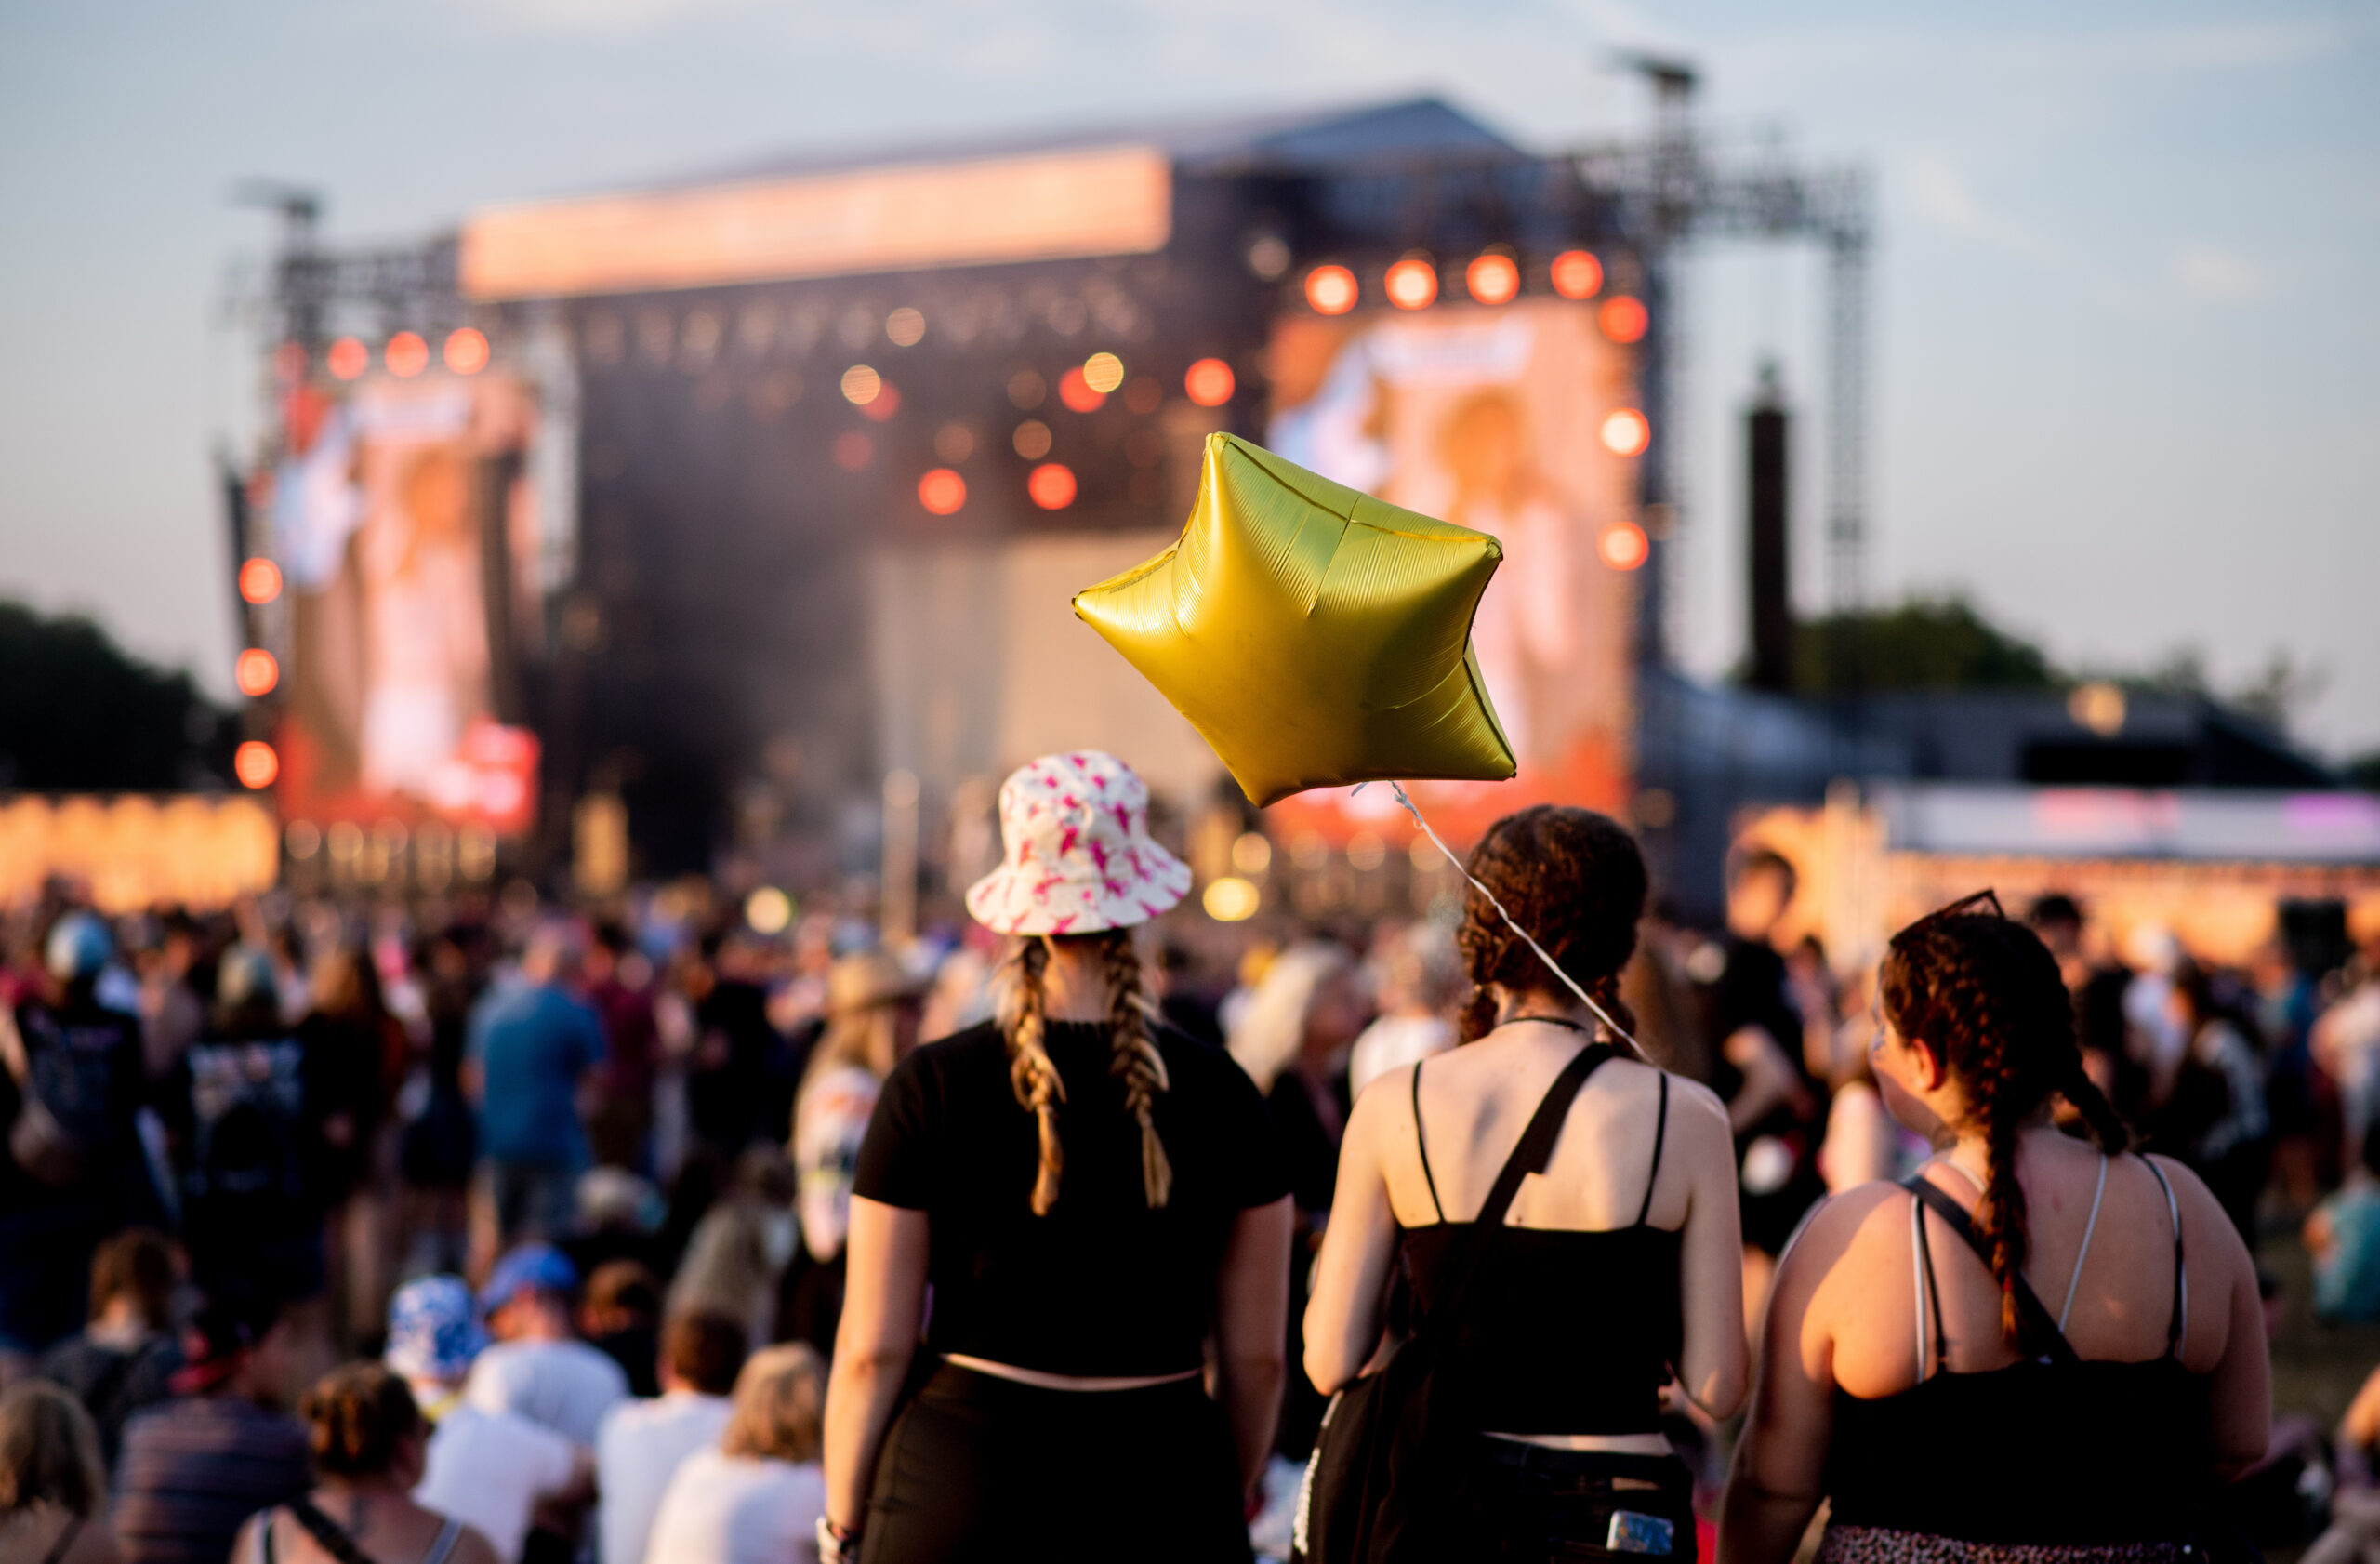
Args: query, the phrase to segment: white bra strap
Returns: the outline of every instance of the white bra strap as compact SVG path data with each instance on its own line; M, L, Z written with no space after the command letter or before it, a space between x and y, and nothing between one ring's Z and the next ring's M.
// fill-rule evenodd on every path
M441 1531L424 1556L422 1564L446 1564L458 1543L463 1522L450 1517L445 1521Z
M2079 1285L2079 1281L2095 1235L2096 1220L2100 1213L2107 1176L2109 1158L2101 1153L2094 1199L2066 1297L2056 1324L2061 1336L2065 1333Z

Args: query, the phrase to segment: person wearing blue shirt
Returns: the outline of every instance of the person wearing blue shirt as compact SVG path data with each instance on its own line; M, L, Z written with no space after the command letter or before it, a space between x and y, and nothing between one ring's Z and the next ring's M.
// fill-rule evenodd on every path
M531 1238L560 1239L570 1231L575 1180L589 1162L589 1147L576 1103L582 1078L605 1056L603 1035L598 1014L565 987L575 968L575 954L568 931L549 926L534 934L522 959L517 981L493 988L475 1007L468 1026L465 1085L477 1108L483 1165L477 1199L501 1249Z

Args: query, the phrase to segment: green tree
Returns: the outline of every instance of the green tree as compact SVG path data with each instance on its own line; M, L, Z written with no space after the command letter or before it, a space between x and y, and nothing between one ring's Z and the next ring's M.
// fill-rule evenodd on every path
M2056 689L2068 683L2039 647L1990 623L1959 594L1943 597L1913 597L1891 607L1826 616L1796 625L1795 684L1803 694L1820 695L1924 689Z
M21 604L0 603L0 788L51 791L165 791L222 785L230 773L230 758L238 738L232 722L197 689L188 672L161 669L126 654L99 626L81 616L46 617Z

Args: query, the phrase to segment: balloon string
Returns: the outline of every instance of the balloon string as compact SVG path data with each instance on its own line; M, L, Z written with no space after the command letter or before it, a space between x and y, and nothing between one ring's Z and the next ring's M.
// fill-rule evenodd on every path
M1401 783L1392 780L1389 784L1397 802L1411 817L1418 828L1434 843L1469 884L1482 895L1512 931L1585 1006L1609 1032L1625 1040L1641 1057L1645 1054L1641 1043L1614 1019L1610 1013L1566 972L1504 907L1490 890L1470 872L1462 861L1437 834L1407 794Z

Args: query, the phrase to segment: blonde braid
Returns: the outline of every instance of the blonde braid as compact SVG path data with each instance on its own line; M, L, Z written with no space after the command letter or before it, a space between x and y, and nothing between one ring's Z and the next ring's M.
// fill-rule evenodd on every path
M1066 1098L1063 1080L1045 1047L1044 975L1051 953L1046 936L1022 938L1012 949L996 979L998 992L997 1019L1010 1049L1010 1077L1018 1103L1036 1114L1038 1125L1039 1164L1031 1201L1035 1215L1046 1215L1056 1202L1064 1162L1063 1147L1058 1136L1056 1105Z
M1155 1094L1170 1090L1170 1076L1148 1028L1149 1003L1143 989L1143 969L1130 929L1111 931L1101 946L1111 999L1111 1074L1125 1082L1126 1103L1141 1126L1144 1199L1149 1209L1162 1208L1169 1203L1171 1177L1170 1162L1153 1120Z

